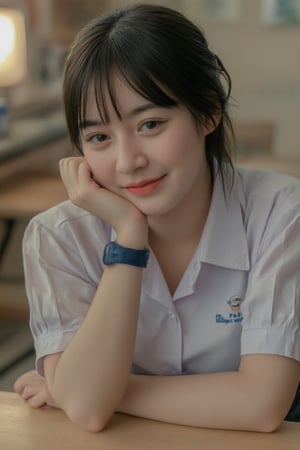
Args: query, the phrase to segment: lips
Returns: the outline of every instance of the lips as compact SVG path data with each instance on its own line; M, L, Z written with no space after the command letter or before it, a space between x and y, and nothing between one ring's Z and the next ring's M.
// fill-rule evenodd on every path
M125 190L126 188L130 193L141 196L149 194L155 191L160 185L163 181L166 175L162 175L164 176L154 179L148 180L144 180L140 182L136 183L132 183L128 185L125 186Z
M155 182L164 177L165 176L158 178L154 179L146 180L136 183L132 183L128 185L125 186L125 188L135 188L147 185Z

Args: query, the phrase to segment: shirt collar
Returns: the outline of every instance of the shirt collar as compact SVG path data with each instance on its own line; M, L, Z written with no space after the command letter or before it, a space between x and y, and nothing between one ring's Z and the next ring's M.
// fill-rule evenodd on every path
M229 169L225 165L225 181L223 189L222 177L218 171L215 177L212 199L208 215L198 250L199 261L232 269L243 270L249 270L249 256L247 240L243 216L243 212L245 205L245 196L239 173L235 169L232 187L230 184L231 179L228 172Z
M224 190L221 176L218 172L215 178L212 199L208 215L202 236L193 258L189 265L189 270L186 271L174 295L174 300L181 298L194 292L194 284L198 276L202 262L235 270L241 270L245 271L249 270L249 257L247 240L243 216L246 201L242 184L239 173L235 171L232 187L229 182L225 183ZM144 274L144 288L148 295L163 305L168 309L172 308L172 303L169 291L162 275L155 257L151 254L149 260L149 264ZM225 169L225 179L229 180L229 176L226 177L226 167Z

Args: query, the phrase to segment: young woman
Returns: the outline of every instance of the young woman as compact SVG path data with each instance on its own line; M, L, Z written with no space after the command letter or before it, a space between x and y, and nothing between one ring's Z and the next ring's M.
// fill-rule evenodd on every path
M227 110L230 91L230 78L219 58L210 50L201 31L179 13L159 6L138 5L93 20L78 35L65 65L64 96L67 124L72 142L82 155L61 160L60 169L70 200L35 217L28 226L24 238L24 259L26 282L31 311L31 326L37 354L37 369L22 376L15 384L15 390L35 408L46 404L62 408L73 422L90 431L102 430L116 411L156 420L202 427L263 431L274 431L285 418L295 397L300 375L300 276L300 181L283 174L261 170L234 169L231 160L231 125Z

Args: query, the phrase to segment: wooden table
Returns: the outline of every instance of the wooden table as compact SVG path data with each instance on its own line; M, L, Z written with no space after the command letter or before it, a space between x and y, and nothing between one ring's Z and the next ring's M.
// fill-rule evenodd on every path
M99 433L90 433L82 430L77 426L71 423L62 411L53 409L41 410L33 410L21 399L15 393L0 392L0 450L124 450L300 450L300 423L284 422L277 432L271 434L201 429L183 426L179 426L135 418L120 414L116 414L106 429Z

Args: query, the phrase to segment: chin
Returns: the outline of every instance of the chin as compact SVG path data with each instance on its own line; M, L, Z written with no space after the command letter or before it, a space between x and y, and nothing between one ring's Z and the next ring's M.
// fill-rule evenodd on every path
M135 205L144 215L149 217L152 216L161 216L167 214L174 209L174 206L170 206L170 204L166 205L167 204L160 203L153 201L153 205L146 205L138 204L138 202L135 203Z

